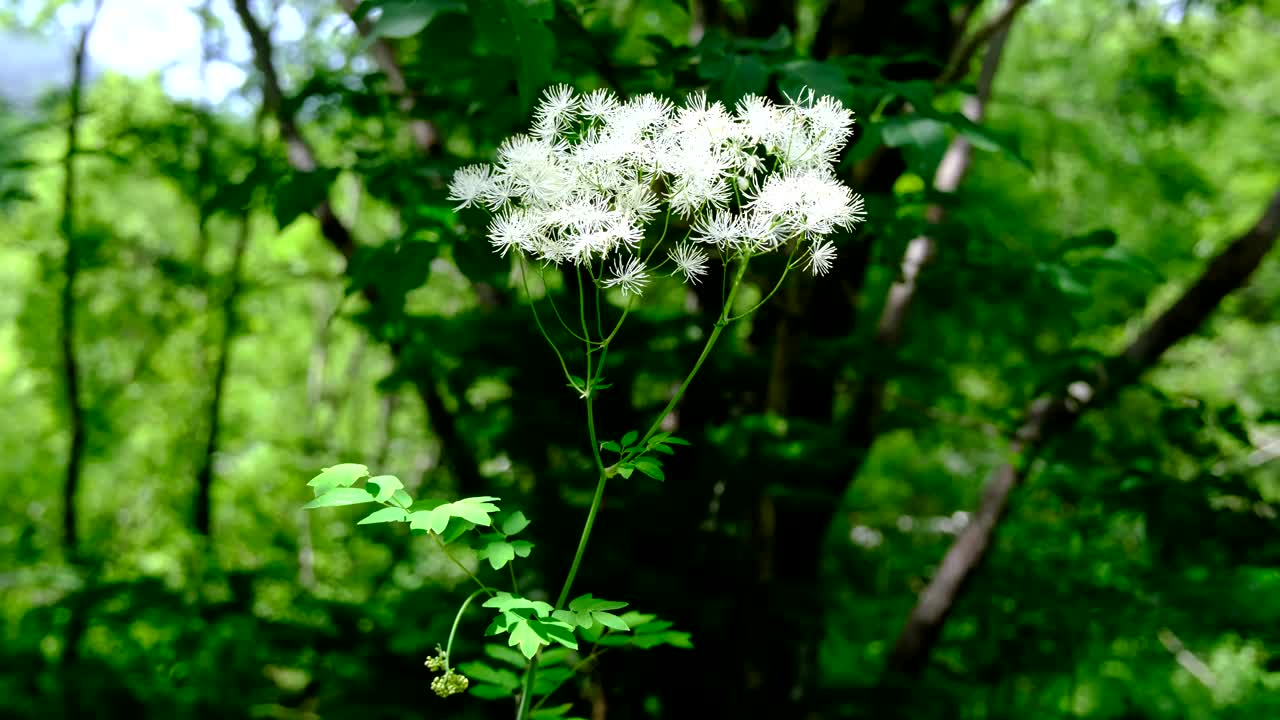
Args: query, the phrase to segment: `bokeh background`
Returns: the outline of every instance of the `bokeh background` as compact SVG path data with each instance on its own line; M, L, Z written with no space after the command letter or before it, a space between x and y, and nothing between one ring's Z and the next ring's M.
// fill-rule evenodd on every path
M856 111L859 129L838 171L867 201L869 221L839 239L836 271L789 285L720 347L676 412L675 429L694 444L669 460L665 484L639 477L612 486L577 586L671 620L695 646L611 652L559 696L581 718L1280 719L1280 261L1266 255L1280 224L1280 3L1218 0L592 0L0 0L0 716L8 718L510 718L510 701L434 696L423 660L445 639L468 578L424 540L390 526L355 527L358 508L304 513L308 480L325 465L355 461L402 478L424 502L493 494L530 517L534 554L517 565L523 587L555 589L565 574L594 484L581 407L533 326L524 290L484 240L484 218L451 210L445 185L457 166L490 159L498 141L524 128L536 95L553 82L680 97L699 88L730 105L747 92L780 98L808 85ZM717 311L715 277L705 298L674 281L655 284L616 342L599 419L608 438L647 424L691 363ZM454 653L484 661L484 616L468 614ZM779 268L762 262L751 287L768 289ZM552 278L549 293L571 295L575 277Z

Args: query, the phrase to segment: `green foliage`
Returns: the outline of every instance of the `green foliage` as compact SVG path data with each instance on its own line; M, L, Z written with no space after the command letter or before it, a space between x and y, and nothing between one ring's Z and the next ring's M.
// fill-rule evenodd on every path
M145 22L104 14L97 43L75 165L73 237L61 235L68 93L0 107L0 485L0 716L17 718L322 716L328 718L508 716L535 659L529 718L590 717L584 686L617 714L679 717L691 697L713 697L724 717L1239 720L1280 717L1280 548L1277 544L1280 266L1272 259L1139 383L1049 438L1004 511L987 560L961 591L924 673L897 681L883 671L907 613L982 499L982 478L1001 461L1031 399L1089 376L1189 285L1224 242L1252 224L1276 185L1278 84L1274 2L1029 2L1014 22L983 121L960 115L986 47L956 83L936 82L957 44L961 3L729 3L623 2L364 0L353 14L371 29L362 37L334 3L250 3L270 33L284 97L319 169L293 171L277 117L260 120L262 80L235 17L207 17L211 58L235 50L203 75L185 64L165 77L245 78L223 102L169 98L159 77L128 78L112 70L111 46L148 43L148 27L179 34L166 2ZM647 429L700 354L730 281L714 270L694 289L655 274L650 296L585 369L576 299L583 288L592 340L605 335L627 303L563 268L532 272L490 251L486 218L447 199L447 181L459 166L492 161L503 139L528 129L528 107L547 85L682 98L699 89L730 105L752 92L779 99L805 85L841 97L857 114L857 133L837 172L867 198L866 231L838 237L833 274L789 285L723 336L665 426L696 444ZM0 93L67 83L65 45L28 53L30 39L74 37L80 17L54 1L1 8ZM84 432L75 553L62 544L71 421L61 336L67 247L80 263L70 302ZM896 346L875 333L907 243L923 234L936 240ZM929 185L944 150L958 136L978 150L958 191L941 196ZM748 270L737 305L742 311L766 297L781 267L762 259ZM313 213L326 201L355 246L337 249ZM589 515L594 527L562 607L555 605ZM206 536L193 523L206 459L212 522ZM885 400L865 444L853 420L880 389ZM409 90L397 93L372 41L385 42ZM531 303L566 356L565 373L530 319ZM503 702L443 701L424 690L426 676L442 689ZM590 395L600 440L593 449L582 424ZM227 384L220 409L211 400L221 357ZM979 2L970 34L1000 5ZM671 237L693 236L685 219L672 218ZM432 668L421 658L448 637Z

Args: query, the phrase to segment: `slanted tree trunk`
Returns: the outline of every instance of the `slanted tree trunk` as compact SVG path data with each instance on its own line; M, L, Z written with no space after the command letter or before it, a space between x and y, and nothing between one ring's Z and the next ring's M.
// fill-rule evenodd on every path
M1011 496L1024 479L1026 465L1047 442L1071 426L1085 410L1097 406L1152 367L1166 350L1198 329L1227 295L1243 286L1275 244L1280 230L1280 191L1276 192L1259 221L1212 260L1202 275L1174 303L1141 332L1123 352L1105 364L1092 382L1077 381L1058 396L1042 398L1033 403L1011 442L1011 451L1020 457L1020 463L1002 465L988 478L979 506L968 525L955 539L930 583L920 595L897 640L888 663L890 678L918 675L924 669L947 620L966 587L989 553L993 538Z
M770 380L762 410L801 421L843 428L840 440L847 453L840 460L797 479L784 465L759 475L785 477L789 496L769 487L754 489L748 566L754 570L754 578L744 583L748 599L739 603L740 623L754 625L750 643L740 649L745 663L743 708L766 715L816 717L822 714L825 699L815 694L825 598L821 581L823 552L835 510L876 438L887 375L874 367L862 378L851 414L837 419L832 398L839 379L805 355L814 340L848 333L856 316L854 310L871 256L869 240L859 237L856 249L851 247L843 282L833 278L818 279L810 288L789 287L798 297L782 293L752 322L761 346L772 348ZM979 123L990 95L1009 26L1026 1L1014 1L988 23L965 34L963 25L939 53L939 64L968 68L973 52L988 47L978 83L977 96L969 99L963 111L972 120ZM921 277L937 251L934 239L924 234L910 243L901 262L901 275L889 290L874 338L883 353L894 353L904 336L908 311L919 290ZM860 3L832 3L817 41L819 52L845 53L853 49L844 39L846 32L864 32L870 17L882 18L902 12L900 5ZM960 136L948 148L933 180L938 192L956 192L972 161L972 146ZM863 176L873 192L890 183L900 169L882 159L878 168L863 168ZM928 221L936 225L944 219L941 206L928 208Z

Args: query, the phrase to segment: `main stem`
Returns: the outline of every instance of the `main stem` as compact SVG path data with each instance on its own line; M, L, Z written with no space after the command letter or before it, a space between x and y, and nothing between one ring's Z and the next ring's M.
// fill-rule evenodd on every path
M599 474L597 486L570 569L554 607L561 610L567 601L577 574L604 496L610 472L602 463L594 421L592 363L591 350L588 346L587 355L587 386L586 398L588 429L593 455ZM730 289L721 312L697 360L673 396L638 443L637 448L643 448L647 440L660 428L661 424L683 397L690 384L703 365L724 329L730 322L732 306L749 262L749 257L743 257L735 271ZM524 720L529 708L540 652L530 662L529 670L525 675L516 720ZM580 307L582 301L580 280ZM583 321L585 331L585 315Z

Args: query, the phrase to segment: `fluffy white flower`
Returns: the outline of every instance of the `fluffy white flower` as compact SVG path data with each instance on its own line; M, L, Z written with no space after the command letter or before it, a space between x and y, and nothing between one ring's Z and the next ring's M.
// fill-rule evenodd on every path
M829 240L823 240L811 245L808 267L812 274L822 276L831 270L836 253L835 244Z
M742 236L740 219L732 213L725 211L718 211L702 215L696 220L693 226L693 232L696 233L695 241L714 245L723 249L737 242Z
M767 99L757 95L747 95L739 100L735 109L741 135L750 145L756 145L776 136L782 129L781 114L778 108Z
M578 101L574 96L573 90L569 85L562 84L546 89L539 104L535 109L534 132L540 139L551 139L572 120L578 106Z
M449 197L460 209L482 205L497 214L489 228L490 241L501 255L511 251L547 262L585 264L612 263L605 285L632 294L642 291L649 274L639 256L646 226L654 222L678 228L671 215L689 220L693 243L714 244L722 253L751 255L772 251L792 242L809 243L808 265L816 274L828 271L835 252L824 236L865 219L863 201L835 178L830 166L848 141L854 116L837 101L806 90L780 106L761 96L744 96L731 112L702 93L690 94L680 108L652 93L623 100L607 89L579 96L564 84L548 90L539 101L529 133L512 136L499 146L495 164L461 168L450 182ZM683 242L667 252L679 271L692 283L705 273L707 255L695 245Z
M648 274L642 262L637 258L632 256L625 259L621 256L616 256L611 271L612 277L606 278L602 283L605 288L619 287L624 295L640 294L648 281Z
M676 267L676 271L682 273L687 281L694 284L698 283L707 270L709 259L707 255L689 243L680 243L674 249L669 251L668 255Z
M603 120L611 116L620 104L617 98L609 89L598 89L584 96L582 100L580 112L582 116L591 119Z
M812 237L828 234L839 228L846 228L863 219L862 200L828 171L808 169L786 171L780 175L772 175L764 183L749 204L756 212L775 217L783 231Z
M494 184L491 167L487 165L471 165L460 169L456 171L450 183L448 200L460 202L454 209L461 209L474 206L493 194Z

